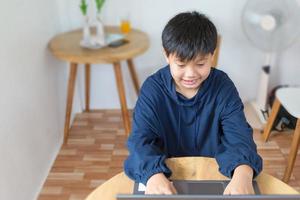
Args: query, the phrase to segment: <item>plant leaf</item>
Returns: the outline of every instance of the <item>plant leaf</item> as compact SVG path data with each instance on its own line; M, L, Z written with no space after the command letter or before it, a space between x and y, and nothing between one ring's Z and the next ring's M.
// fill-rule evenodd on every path
M101 9L102 8L105 1L106 0L95 0L97 9L97 12L100 13Z
M81 0L80 8L83 15L86 15L87 14L87 10L88 4L87 6L86 0Z

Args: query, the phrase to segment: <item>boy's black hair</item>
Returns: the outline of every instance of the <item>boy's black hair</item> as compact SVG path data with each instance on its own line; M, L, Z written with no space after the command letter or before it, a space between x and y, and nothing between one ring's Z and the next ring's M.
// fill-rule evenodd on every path
M213 54L217 44L217 31L215 26L206 16L195 11L191 12L186 12L178 14L169 21L165 27L162 33L162 44L167 56L171 54L175 54L180 60L185 61L189 61L194 59L200 55L205 55L209 53Z

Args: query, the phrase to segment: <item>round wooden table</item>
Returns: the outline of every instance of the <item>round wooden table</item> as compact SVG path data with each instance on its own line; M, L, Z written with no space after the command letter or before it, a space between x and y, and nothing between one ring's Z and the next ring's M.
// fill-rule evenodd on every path
M214 158L198 157L181 157L179 158L173 158L166 160L166 165L172 170L172 174L171 179L176 180L224 180L229 179L218 172L218 164ZM132 194L133 190L134 182L130 179L123 173L118 174L107 181L93 191L85 200L115 200L116 194ZM256 179L260 190L262 194L299 194L296 190L291 187L278 179L270 175L263 173L261 173Z
M139 91L139 85L133 61L133 58L145 52L149 47L149 41L148 37L144 32L134 29L129 33L125 35L125 39L129 42L119 47L106 47L96 50L87 49L80 47L79 43L82 38L82 30L80 29L74 31L63 33L56 36L49 42L49 48L54 56L62 60L70 63L70 71L68 83L67 100L64 133L64 142L66 142L68 136L70 124L70 119L72 107L75 84L76 79L77 67L79 63L85 64L85 110L88 111L90 110L89 104L90 100L90 70L91 64L109 63L113 64L122 112L123 121L126 133L129 134L131 128L124 87L120 62L126 59L134 85L137 94ZM120 33L119 27L111 27L105 27L105 33Z

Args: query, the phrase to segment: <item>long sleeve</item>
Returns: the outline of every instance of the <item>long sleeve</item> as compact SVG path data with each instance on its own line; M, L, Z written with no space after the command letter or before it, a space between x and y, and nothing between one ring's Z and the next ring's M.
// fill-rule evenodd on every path
M247 122L243 111L244 107L242 102L236 89L234 85L231 81L228 81L224 95L223 95L225 103L220 117L220 124L222 128L223 132L216 156L217 161L219 165L221 173L228 177L232 177L234 169L238 166L244 164L248 165L253 168L254 173L254 177L260 173L262 169L262 161L261 157L257 153L256 145L253 140L253 131Z
M163 149L164 145L160 135L159 134L159 127L161 126L157 116L158 108L155 104L154 98L151 98L154 91L152 86L146 81L143 86L139 97L134 110L133 117L133 126L132 131L128 139L127 145L129 150L129 155L127 159L124 164L124 169L127 176L136 181L146 184L148 179L153 175L157 173L164 173L168 178L171 174L171 172L168 168L165 163L166 156Z

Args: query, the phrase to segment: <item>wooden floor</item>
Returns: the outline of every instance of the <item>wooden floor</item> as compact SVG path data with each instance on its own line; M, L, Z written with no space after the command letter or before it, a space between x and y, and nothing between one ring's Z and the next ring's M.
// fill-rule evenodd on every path
M77 115L72 126L67 144L62 147L42 189L38 199L41 200L79 200L83 199L93 190L100 185L106 180L118 173L122 171L123 162L128 154L126 147L126 140L121 119L121 112L118 110L102 110L88 113L82 113ZM273 133L267 143L262 142L262 138L259 131L255 131L253 136L258 147L259 154L263 157L264 163L264 172L281 179L283 175L289 149L292 137L292 132L278 133ZM298 151L298 155L291 179L292 180L288 183L300 192L300 151Z

